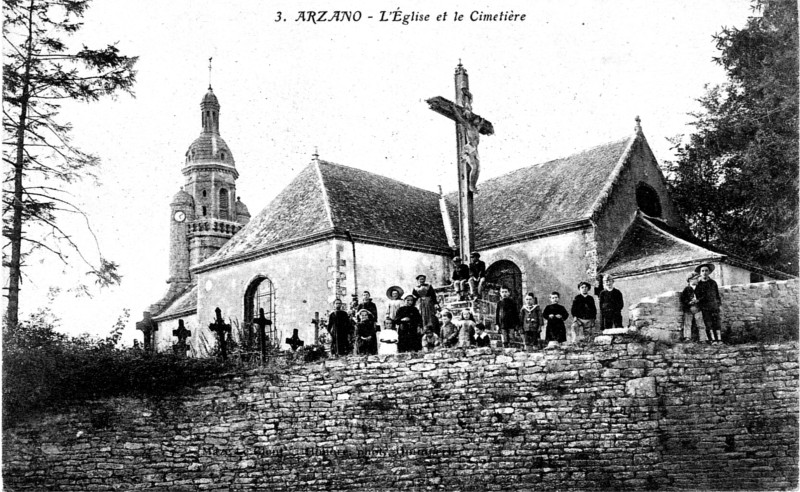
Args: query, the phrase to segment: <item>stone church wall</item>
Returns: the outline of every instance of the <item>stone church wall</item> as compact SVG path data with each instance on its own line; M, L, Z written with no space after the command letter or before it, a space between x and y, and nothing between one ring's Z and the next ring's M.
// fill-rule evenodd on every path
M228 375L172 397L148 400L121 398L99 401L36 418L3 431L3 476L6 490L316 490L348 489L377 490L766 490L795 489L798 484L798 344L670 347L652 343L632 343L621 338L599 337L596 344L547 352L477 349L391 356L352 357L308 365L291 365L267 371Z
M515 263L520 269L522 273L523 293L534 292L542 306L547 305L550 292L557 291L561 293L561 303L567 305L568 310L572 299L577 293L577 284L586 278L586 265L585 261L586 245L584 231L578 230L556 235L539 238L524 242L487 250L481 252L481 260L485 261L488 269L495 261L509 260Z
M774 331L785 326L797 326L798 313L798 279L786 281L773 281L719 287L722 299L721 316L722 331L728 331L730 336L738 338L746 336L751 339L769 339L775 335ZM683 315L679 299L680 291L670 291L657 296L644 299L630 306L630 316L633 324L645 333L665 339L678 339L681 335L682 319Z
M321 313L332 308L328 300L333 290L332 283L335 271L335 260L332 240L269 256L253 259L245 262L219 268L198 274L198 300L197 323L207 339L213 341L213 334L207 328L214 320L216 306L220 308L225 320L240 325L245 322L245 294L249 285L261 275L271 279L275 293L276 315L274 321L279 340L284 340L292 335L292 330L297 327L301 339L308 341L313 339L314 327L311 323L316 310ZM189 341L198 353L199 338L194 331Z
M379 316L383 318L388 310L386 291L390 286L400 286L406 295L411 294L413 288L417 285L416 276L420 274L426 275L428 282L438 287L450 283L452 258L447 256L404 250L377 245L355 242L355 263L353 259L353 247L351 242L338 240L336 246L341 249L340 257L346 264L340 269L348 302L352 293L356 293L360 300L362 291L369 291L378 309ZM353 267L354 262L357 269L357 279L354 275ZM355 288L356 279L358 286L357 292Z
M609 260L634 218L638 207L636 199L636 188L639 182L649 185L658 194L662 211L662 219L674 227L682 227L683 222L672 204L656 160L648 146L639 141L635 145L630 155L628 165L618 177L612 192L599 217L596 218L596 230L597 254L598 262L601 266Z

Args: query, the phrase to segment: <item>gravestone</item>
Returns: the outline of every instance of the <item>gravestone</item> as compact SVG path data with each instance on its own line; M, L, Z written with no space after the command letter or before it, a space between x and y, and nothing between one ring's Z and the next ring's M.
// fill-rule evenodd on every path
M158 326L156 322L151 317L151 313L148 311L144 311L142 320L136 323L136 329L143 332L144 336L144 350L146 354L153 353L154 351L154 346L153 339Z
M291 347L294 352L300 347L304 346L304 341L299 338L298 334L298 330L296 327L293 331L293 336L289 338L286 338L286 343Z
M173 335L178 338L178 342L173 345L173 350L175 354L180 358L186 358L186 353L189 349L189 345L186 343L186 339L191 335L191 331L185 328L183 319L179 319L178 323L178 328L172 331Z
M221 312L221 310L218 306L215 310L215 322L210 324L209 325L209 329L213 332L217 334L222 357L223 360L227 360L227 340L226 334L231 333L231 325L224 323Z

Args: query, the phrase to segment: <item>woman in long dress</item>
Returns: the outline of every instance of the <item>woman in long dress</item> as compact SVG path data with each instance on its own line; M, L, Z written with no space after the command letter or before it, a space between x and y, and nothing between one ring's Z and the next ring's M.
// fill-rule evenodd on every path
M412 294L418 301L418 308L422 318L422 324L420 333L420 337L426 328L431 327L433 331L438 333L439 329L438 321L435 308L438 304L438 300L434 289L431 285L426 283L426 276L421 274L416 277L418 284L413 290Z

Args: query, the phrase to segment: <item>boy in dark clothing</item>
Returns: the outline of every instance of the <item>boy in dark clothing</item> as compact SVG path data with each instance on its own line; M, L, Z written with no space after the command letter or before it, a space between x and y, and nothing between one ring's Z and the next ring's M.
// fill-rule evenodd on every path
M560 294L554 291L550 296L551 304L545 307L543 312L543 316L547 324L546 331L546 341L551 342L555 345L566 341L566 337L565 320L570 316L565 308L559 304Z
M470 274L469 283L471 296L473 299L480 298L482 294L485 277L486 264L480 260L480 254L474 251L470 256L470 262L469 266Z
M372 316L373 323L378 319L377 311L377 307L372 300L369 291L364 291L362 295L362 301L356 307L356 313L360 312L363 309L369 311Z
M525 304L520 311L520 318L523 328L524 346L525 350L540 346L540 341L541 309L536 298L532 293L528 293L525 298Z
M588 294L591 286L588 282L583 281L578 284L579 294L574 298L571 309L571 314L573 318L571 329L567 334L568 343L574 343L582 339L587 335L591 335L594 328L597 311L595 304L594 298Z
M454 264L452 276L451 276L453 285L460 300L465 300L467 293L468 286L470 275L469 267L463 263L461 257L455 257L453 260Z
M720 312L721 298L717 284L709 275L714 269L714 264L702 264L695 269L695 272L701 274L696 288L695 293L699 302L698 304L702 314L708 336L712 344L716 345L722 343L720 335L721 328L720 321Z
M603 319L603 329L618 328L622 328L622 316L621 314L624 303L622 293L614 287L614 278L610 275L604 276L604 289L600 293L599 297L600 303L600 309Z
M484 323L476 323L476 333L474 337L474 342L477 347L489 347L491 342L490 336L486 331Z
M501 298L497 304L496 313L496 324L500 333L503 346L510 347L510 334L511 330L517 332L520 324L518 308L514 299L510 297L510 290L504 286L500 290L500 294Z

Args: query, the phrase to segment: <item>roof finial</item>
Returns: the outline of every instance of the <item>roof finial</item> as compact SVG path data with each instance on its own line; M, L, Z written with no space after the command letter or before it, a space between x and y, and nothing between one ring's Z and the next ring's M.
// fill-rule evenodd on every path
M211 90L211 77L212 65L212 61L213 57L209 57L209 63L208 67L209 75L209 90Z
M318 149L316 145L314 148L314 152L312 155L312 160L315 161L319 161Z
M638 133L642 133L641 120L641 118L637 115L635 118L636 125L635 126L635 132Z
M440 197L443 197L443 193L441 185L437 185L438 187Z

